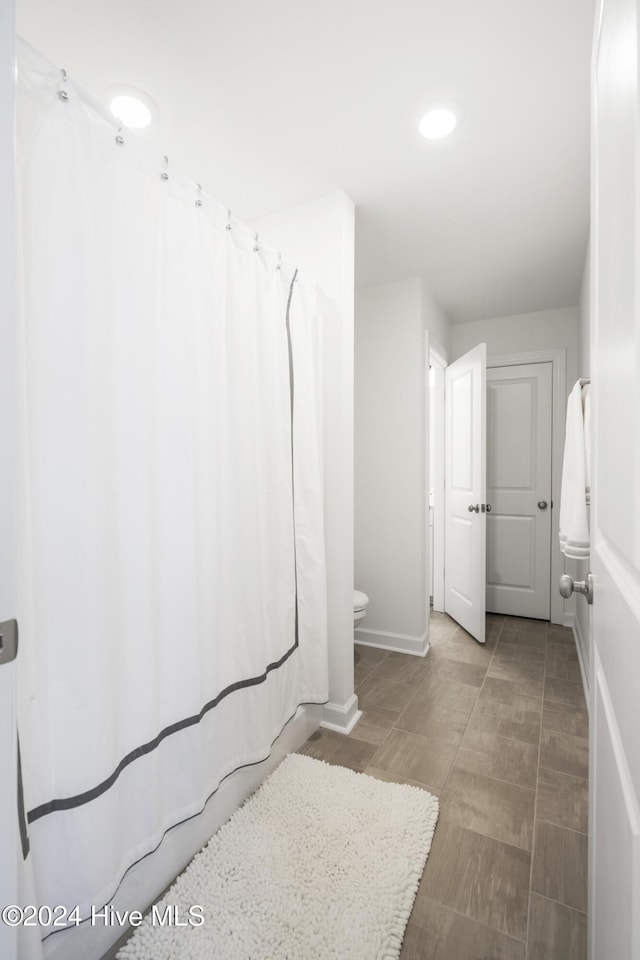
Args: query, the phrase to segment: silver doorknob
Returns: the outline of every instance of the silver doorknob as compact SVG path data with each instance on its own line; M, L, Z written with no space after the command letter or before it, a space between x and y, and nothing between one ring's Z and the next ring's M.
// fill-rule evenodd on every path
M479 503L474 505L472 504L468 506L468 511L471 512L479 513L480 509Z
M538 505L539 509L543 510L547 509L548 505L547 501L543 500L539 501L538 502L537 507Z
M585 595L588 605L593 604L593 576L589 571L586 581L574 581L570 575L566 574L561 575L559 582L559 592L563 598L568 599L575 592Z

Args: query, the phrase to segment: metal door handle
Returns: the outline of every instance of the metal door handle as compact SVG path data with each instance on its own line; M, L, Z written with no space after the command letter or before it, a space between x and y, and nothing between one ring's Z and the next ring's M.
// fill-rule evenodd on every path
M468 506L468 511L471 512L479 513L480 509L479 503L474 505L472 504Z
M589 571L586 581L574 581L570 575L566 574L561 575L559 582L559 591L562 597L568 599L575 592L585 595L588 605L593 604L593 575Z
M492 509L492 505L489 503L487 503L486 506L486 512L489 513L490 513Z
M547 509L548 505L547 501L545 500L540 500L537 505L539 509L543 510Z

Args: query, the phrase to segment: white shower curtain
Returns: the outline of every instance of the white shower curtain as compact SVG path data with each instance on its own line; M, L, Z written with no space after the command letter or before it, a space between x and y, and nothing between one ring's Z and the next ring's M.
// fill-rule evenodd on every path
M223 778L239 767L261 761L298 705L327 699L326 611L322 475L322 323L318 295L221 208L125 130L122 139L73 84L26 45L20 45L18 90L21 282L19 548L21 652L19 717L25 799L37 895L41 903L78 907L82 919L110 900L129 867L156 848L169 828L200 812Z

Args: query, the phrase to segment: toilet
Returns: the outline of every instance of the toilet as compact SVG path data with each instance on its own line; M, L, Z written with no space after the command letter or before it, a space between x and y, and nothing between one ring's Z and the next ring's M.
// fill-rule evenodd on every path
M366 614L367 607L369 602L369 597L364 593L355 589L353 602L354 610L354 628L358 626Z

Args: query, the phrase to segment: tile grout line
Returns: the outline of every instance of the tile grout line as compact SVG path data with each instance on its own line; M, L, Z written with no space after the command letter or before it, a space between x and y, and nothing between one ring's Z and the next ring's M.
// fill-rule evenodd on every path
M563 908L574 912L586 918L588 916L587 912L579 909L563 902L550 897L548 895L532 891L533 894L538 897L549 902L557 905Z

